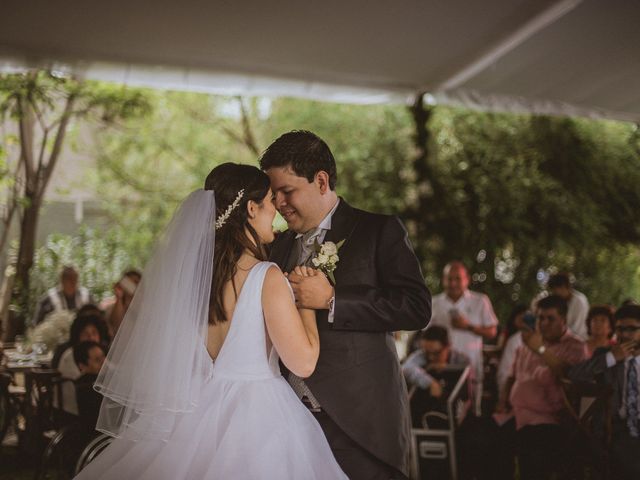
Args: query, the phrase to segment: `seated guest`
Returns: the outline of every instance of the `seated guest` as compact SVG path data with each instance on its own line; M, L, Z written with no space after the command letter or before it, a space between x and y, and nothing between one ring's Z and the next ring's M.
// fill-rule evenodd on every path
M501 411L512 409L516 423L516 440L521 476L522 480L550 478L553 473L562 472L570 463L571 456L567 450L567 433L560 423L564 407L564 396L560 381L566 368L579 363L586 359L586 349L584 343L568 330L566 317L568 308L566 300L556 295L551 295L540 300L537 305L537 331L530 330L522 332L523 345L517 350L513 370L513 375L505 386L505 392L501 397L503 403ZM505 402L508 397L510 405Z
M612 339L614 332L614 315L611 307L604 305L598 305L590 308L586 321L587 331L589 336L586 342L589 357L599 348L612 346Z
M79 285L78 281L79 277L77 272L73 267L67 266L62 270L59 287L52 287L38 303L32 322L32 326L35 326L42 322L47 315L55 311L64 310L71 310L75 311L79 309L84 305L92 302L89 291L85 288Z
M520 331L516 321L517 317L522 316L527 310L527 306L523 304L519 304L514 307L511 312L504 326L498 329L499 331L496 342L496 346L499 350L503 350L509 338Z
M537 311L536 306L537 302L546 295L554 295L562 297L568 303L567 324L568 328L579 338L583 340L587 339L586 325L584 321L587 315L589 308L589 303L586 296L572 286L570 275L568 273L562 272L550 276L547 285L547 291L541 293L532 301L531 308L532 311Z
M73 348L73 356L78 368L82 374L74 381L76 397L79 415L81 423L90 430L96 429L95 428L102 400L102 395L94 390L93 387L105 359L105 351L103 346L97 342L89 341L85 341L80 343Z
M106 325L104 318L104 311L100 309L98 305L91 303L83 306L77 311L76 317L83 316L97 316L101 318L102 323ZM104 328L100 329L104 331Z
M571 381L590 381L594 380L612 387L611 425L612 429L611 450L611 463L615 473L612 478L621 479L640 479L640 330L640 306L629 304L621 306L615 313L615 327L618 338L618 344L608 348L597 349L591 359L572 368L569 373Z
M467 268L460 262L455 261L447 264L444 269L442 278L443 292L433 296L431 321L427 329L437 325L445 327L449 330L449 334L453 348L465 353L469 358L473 371L473 391L475 399L475 408L476 414L480 414L482 394L484 369L483 364L483 342L492 340L496 337L498 321L489 297L482 293L469 290L470 278Z
M107 330L103 312L96 304L86 304L78 310L75 319L84 316L97 316L101 318L102 327L101 328L101 337L105 339ZM65 352L72 346L70 339L67 339L67 341L57 346L54 352L51 363L53 369L57 369L62 355Z
M104 301L102 305L106 313L106 318L110 337L114 338L128 309L138 285L141 281L142 275L138 270L128 270L122 277L113 287L114 296Z
M447 329L439 326L434 326L421 333L420 342L420 348L411 354L405 361L403 365L403 372L408 384L424 390L429 389L432 396L439 397L443 394L440 384L430 375L428 371L441 370L447 366L459 366L464 367L470 364L470 360L466 355L451 348Z
M524 305L518 305L513 310L510 315L504 330L505 335L501 335L502 342L502 352L497 372L497 376L498 392L502 392L509 376L512 370L515 353L522 343L521 330L526 328L524 321L524 316L528 308Z
M106 330L102 317L95 315L82 315L75 318L70 330L70 338L67 349L60 355L60 359L57 368L64 378L74 380L80 377L81 373L73 357L73 348L77 345L84 341L91 341L105 345L107 341ZM62 389L63 409L68 412L74 414L78 414L75 392L73 385L65 383Z
M419 343L419 348L408 357L403 364L403 372L408 384L413 388L410 402L412 425L417 428L422 428L422 418L425 413L435 411L446 412L446 400L454 385L447 385L444 379L437 379L446 367L465 367L470 365L470 360L466 355L451 349L447 328L435 326L422 332Z

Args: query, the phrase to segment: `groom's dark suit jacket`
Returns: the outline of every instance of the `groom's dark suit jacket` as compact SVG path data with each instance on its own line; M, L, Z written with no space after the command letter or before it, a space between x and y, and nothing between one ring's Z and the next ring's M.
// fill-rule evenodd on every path
M332 228L326 234L325 241L345 241L340 252L336 272L334 323L328 323L328 310L318 311L317 317L320 339L320 355L315 372L305 382L328 415L358 444L379 459L408 476L410 451L410 418L407 392L391 332L401 330L417 330L426 327L431 317L431 297L404 227L397 217L370 213L351 207L342 199L332 218ZM295 233L288 231L278 236L272 247L270 258L285 271L291 271L296 264Z

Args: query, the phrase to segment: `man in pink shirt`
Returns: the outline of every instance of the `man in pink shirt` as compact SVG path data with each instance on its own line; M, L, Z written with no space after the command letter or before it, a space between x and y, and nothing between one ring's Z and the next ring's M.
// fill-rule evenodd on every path
M523 344L517 351L513 369L513 376L507 382L502 398L508 399L516 421L517 448L522 479L545 479L555 472L561 471L570 458L567 454L567 435L560 422L564 407L563 394L560 381L567 367L577 364L587 358L586 345L567 329L567 302L559 296L551 295L539 301L537 307L537 330L522 332ZM509 406L505 405L507 411Z

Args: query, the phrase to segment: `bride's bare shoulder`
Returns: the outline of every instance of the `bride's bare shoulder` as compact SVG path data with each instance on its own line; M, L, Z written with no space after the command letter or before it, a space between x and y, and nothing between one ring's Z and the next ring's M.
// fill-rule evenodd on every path
M265 276L263 287L263 303L271 297L283 295L291 295L287 279L278 266L274 264L269 266Z
M278 266L274 264L268 265L267 271L265 275L264 288L271 288L280 286L284 284L286 279L284 275Z

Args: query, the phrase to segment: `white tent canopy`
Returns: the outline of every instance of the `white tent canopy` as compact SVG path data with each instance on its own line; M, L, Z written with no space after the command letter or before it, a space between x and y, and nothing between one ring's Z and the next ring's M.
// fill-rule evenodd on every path
M0 18L0 71L13 71L35 66L46 66L72 72L80 76L140 85L231 94L298 96L333 101L364 103L409 101L417 92L428 92L435 101L486 109L595 116L640 122L640 2L633 0L374 0L272 1L224 0L169 0L89 2L78 0L3 0Z

